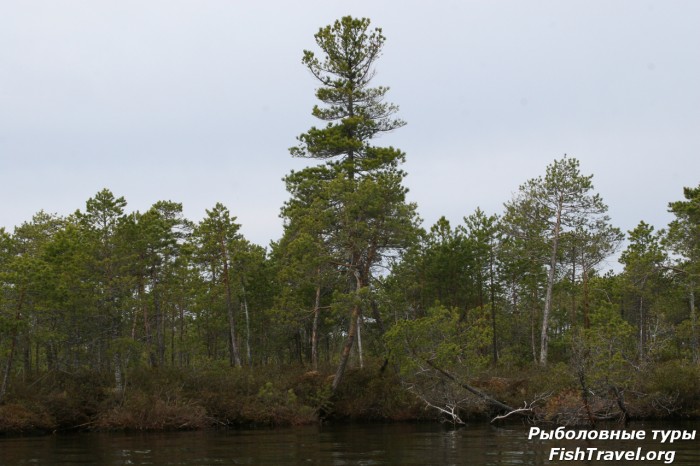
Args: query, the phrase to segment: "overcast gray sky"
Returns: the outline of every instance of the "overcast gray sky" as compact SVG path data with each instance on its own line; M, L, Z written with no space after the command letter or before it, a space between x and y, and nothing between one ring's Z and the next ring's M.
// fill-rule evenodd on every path
M183 202L186 217L198 222L218 200L228 206L248 239L264 246L282 235L278 212L287 197L281 178L309 161L290 158L287 149L315 122L310 115L316 83L301 63L302 49L314 49L314 32L344 15L369 17L388 37L383 56L377 64L376 85L390 86L388 99L401 107L400 115L409 125L377 141L406 151L407 185L427 228L443 214L455 224L479 206L488 213L498 213L522 183L545 172L546 166L566 153L580 160L583 174L594 174L595 187L609 206L613 224L627 231L643 220L663 228L668 222L667 203L682 198L682 187L700 184L700 1L492 1L243 1L225 0L1 1L0 7L0 225L11 230L41 209L64 215L83 208L86 200L104 187L127 199L130 210L144 210L160 199Z

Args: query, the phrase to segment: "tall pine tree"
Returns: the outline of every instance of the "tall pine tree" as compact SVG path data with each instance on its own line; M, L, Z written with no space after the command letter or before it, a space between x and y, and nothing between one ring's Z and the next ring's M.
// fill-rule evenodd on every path
M321 29L314 37L322 53L320 59L313 51L304 51L302 62L321 85L315 93L324 106L315 105L311 114L327 123L324 128L313 127L298 137L299 145L290 149L291 155L326 161L322 166L312 167L289 175L285 180L292 197L282 213L288 225L298 224L299 216L313 216L324 220L324 225L314 224L314 233L325 236L329 259L346 277L346 288L338 291L345 293L350 307L350 322L333 385L334 390L341 381L353 346L359 339L364 305L370 292L375 268L406 244L416 227L415 206L405 201L406 188L402 184L405 173L397 168L404 160L404 154L396 148L375 146L371 143L376 136L403 126L404 122L393 117L399 107L383 101L388 87L369 87L374 75L374 63L380 56L385 39L380 28L370 29L369 19L357 19L347 16Z

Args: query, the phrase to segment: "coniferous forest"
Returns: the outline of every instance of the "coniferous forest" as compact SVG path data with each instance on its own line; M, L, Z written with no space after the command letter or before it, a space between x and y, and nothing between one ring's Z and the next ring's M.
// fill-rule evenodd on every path
M373 77L386 37L369 20L344 17L315 34L316 51L303 51L302 62L318 85L312 112L319 125L291 140L290 157L309 158L308 166L284 177L289 199L281 207L284 235L265 248L243 238L234 212L216 202L201 219L186 219L178 201L160 200L145 212L131 211L125 198L104 188L68 217L39 212L12 231L0 230L0 432L18 432L93 429L193 429L218 426L283 425L339 420L447 420L458 425L471 418L522 420L591 425L601 421L700 415L700 354L695 294L700 288L700 186L678 186L678 197L667 201L674 220L659 230L641 220L631 232L616 228L590 175L575 157L561 156L519 187L500 212L466 211L463 222L453 225L443 217L427 229L421 226L418 206L407 201L402 166L406 156L399 148L377 145L377 137L405 126L386 86L373 86ZM617 259L619 272L605 271Z

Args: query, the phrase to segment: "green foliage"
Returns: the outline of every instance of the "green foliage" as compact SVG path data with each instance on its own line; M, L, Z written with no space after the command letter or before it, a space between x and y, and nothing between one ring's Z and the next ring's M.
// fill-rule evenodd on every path
M529 260L532 265L515 260L524 269L520 273L532 273L532 267L548 267L544 301L542 306L539 362L542 366L547 364L554 288L561 260L561 248L567 235L571 244L580 242L593 249L588 268L601 261L601 257L614 248L615 229L608 225L607 207L598 194L593 193L592 175L581 175L579 167L579 160L565 156L560 160L556 160L547 167L545 176L529 180L521 186L518 194L507 204L503 223L511 252Z
M312 114L327 124L321 129L313 127L297 138L300 144L289 151L294 156L324 160L325 164L293 172L284 179L292 197L281 210L285 222L285 236L280 246L281 257L290 267L289 273L282 270L281 278L307 282L300 288L303 294L287 294L279 307L312 308L311 349L313 364L317 365L320 295L342 297L340 303L334 299L327 305L337 309L342 302L350 307L344 311L350 314L347 333L333 387L340 383L356 340L362 365L363 351L359 345L364 312L374 307L375 299L368 294L374 291L378 269L386 266L413 240L418 222L415 205L406 202L407 189L402 185L405 173L397 168L404 160L404 154L395 148L374 146L371 141L380 134L403 126L404 122L392 116L399 108L383 101L388 87L369 87L374 75L374 62L380 55L384 40L380 29L369 30L370 21L347 16L320 30L314 37L322 53L320 58L312 51L305 50L302 62L322 85L315 94L324 106L315 105ZM298 255L299 245L304 250L313 249L315 256ZM382 327L379 313L372 311L373 319Z
M686 260L690 260L695 267L694 274L697 274L698 261L700 260L700 185L696 188L692 188L684 187L684 193L685 201L677 201L669 203L669 211L674 214L675 218L670 224L667 239L668 243L674 252L680 255Z
M386 307L394 313L393 318L411 318L425 316L427 309L435 305L465 309L480 307L490 303L490 309L494 309L499 290L496 273L498 267L496 254L498 234L495 215L488 217L478 208L473 215L465 218L465 225L453 228L448 220L442 217L431 227L429 232L423 232L401 257L401 261L394 264L391 275L385 282L388 301ZM405 310L403 315L395 313L397 309Z
M193 415L191 424L263 422L272 424L306 422L317 413L384 419L412 409L396 378L353 368L355 361L381 365L388 353L400 369L405 386L424 396L445 396L456 410L464 409L464 382L481 375L484 387L505 393L517 383L489 376L516 373L530 379L528 396L548 386L559 393L551 406L580 408L583 386L600 401L611 402L610 387L632 393L650 392L635 399L648 412L690 412L698 406L693 390L700 354L696 303L700 270L700 187L683 189L683 198L667 204L673 219L664 231L642 222L628 234L629 244L619 257L625 271L600 275L600 269L623 238L606 215L607 207L593 190L592 175L581 175L579 160L566 156L548 166L544 175L525 182L500 214L488 215L477 209L456 226L443 217L426 231L421 229L416 205L408 202L402 150L375 145L377 136L403 126L396 105L386 102L388 87L374 85L376 62L383 50L385 36L367 20L347 16L319 30L314 37L318 50L303 52L302 63L319 83L312 114L323 123L299 136L291 155L315 159L319 164L291 172L284 180L289 196L281 210L284 235L267 250L244 239L240 224L223 203L216 203L197 224L183 217L182 204L160 200L144 212L128 212L126 200L105 188L86 201L84 208L65 218L41 212L9 232L0 227L0 399L5 417L29 424L72 426L94 422L101 408L103 425L165 426L163 419ZM46 403L21 397L33 379ZM310 374L283 381L281 374L299 369ZM348 385L336 389L347 365L350 369ZM322 372L339 361L335 380ZM532 366L550 358L551 367L536 371ZM484 402L471 399L469 409L484 410ZM78 381L72 385L56 374L71 374Z
M575 389L578 385L578 381L570 366L563 362L558 362L550 365L545 368L539 367L535 368L533 372L527 373L529 382L529 397L534 398L537 394L552 393L564 393Z
M664 318L660 303L660 289L668 289L668 282L664 265L668 255L663 249L661 240L664 233L654 231L654 227L642 221L637 227L629 232L629 245L622 253L619 260L625 266L623 275L625 286L623 300L623 315L630 321L636 324L639 336L638 345L638 359L643 362L650 356L650 345L655 339L651 327L653 322Z
M654 227L642 221L633 230L629 231L629 240L630 244L620 257L620 262L627 268L627 273L633 281L642 282L647 280L650 274L657 272L661 263L665 260L666 256L661 246L661 233L654 233Z
M440 306L429 309L425 317L397 322L387 333L385 337L393 361L399 365L403 374L408 376L428 366L428 362L445 369L453 370L466 375L473 375L488 366L491 337L487 309L473 309L465 316L455 309L450 309Z
M404 125L403 121L390 117L399 109L395 105L383 102L388 87L369 87L374 75L374 62L379 58L385 39L380 28L370 29L370 19L358 19L346 16L331 25L321 28L315 36L316 44L324 54L319 59L313 51L304 50L302 62L321 84L315 95L326 107L314 106L312 113L318 119L328 122L326 127L319 129L315 127L298 137L300 145L289 150L294 156L327 159L340 157L351 178L355 172L370 171L403 159L403 153L392 148L378 148L370 145L370 141L380 133L391 131Z
M580 331L572 337L572 364L575 369L585 374L589 386L606 388L610 386L621 387L628 387L631 381L630 374L634 369L631 363L634 359L636 350L634 328L627 322L610 306L604 306L595 310L591 317L591 327Z
M665 417L677 413L678 411L687 413L692 416L700 415L700 394L698 390L698 382L700 378L700 368L696 365L676 360L662 363L652 368L643 379L643 389L651 401L653 409L660 415Z

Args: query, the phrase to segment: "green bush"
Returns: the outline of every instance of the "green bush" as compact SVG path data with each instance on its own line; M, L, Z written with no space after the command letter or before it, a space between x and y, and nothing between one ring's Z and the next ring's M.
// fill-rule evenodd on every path
M659 416L690 416L695 417L700 416L700 367L687 362L681 361L668 361L655 366L643 380L642 390L648 394L648 401Z

